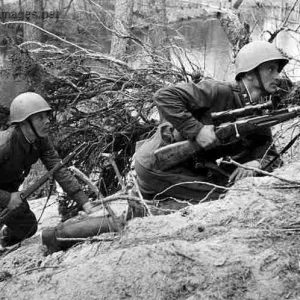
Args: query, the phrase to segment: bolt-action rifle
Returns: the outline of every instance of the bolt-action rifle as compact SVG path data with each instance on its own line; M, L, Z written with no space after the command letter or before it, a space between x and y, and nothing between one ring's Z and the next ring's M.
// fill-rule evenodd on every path
M247 107L236 110L214 113L212 113L212 118L214 122L218 123L220 119L218 118L221 116L221 120L231 120L231 122L223 123L216 127L216 131L215 132L217 137L221 143L225 144L244 137L263 128L268 128L294 118L300 115L300 106L296 106L291 108L286 108L274 110L267 114L258 116L252 116L245 117L247 114L253 114L253 112L268 108L270 104L266 103ZM200 145L194 141L186 140L168 145L157 149L154 153L161 170L166 170L186 160L196 153L202 150ZM242 116L245 118L238 119L236 118Z
M80 153L85 149L86 149L87 144L84 142L77 147L71 152L63 159L56 164L53 168L46 173L35 182L23 191L21 192L20 196L23 202L25 202L28 197L32 195L36 190L50 179L51 179L55 172L56 172L69 162L72 159ZM9 218L18 213L18 212L23 210L24 208L23 204L13 210L10 210L6 208L0 212L0 225L5 224L8 219Z

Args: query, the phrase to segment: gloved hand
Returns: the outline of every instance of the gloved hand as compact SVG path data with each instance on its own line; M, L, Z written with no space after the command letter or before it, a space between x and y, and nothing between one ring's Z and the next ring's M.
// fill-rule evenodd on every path
M10 200L7 206L7 208L11 211L15 209L20 206L23 202L20 196L21 192L13 192L12 194L11 192Z
M100 206L98 205L94 205L90 202L86 202L82 207L85 213L86 212L88 214L90 214L96 212L100 209Z
M235 182L243 178L254 176L255 176L255 171L253 170L246 169L242 167L238 167L230 176L228 182ZM243 164L243 166L248 167L259 169L260 169L260 164L258 161L254 160Z
M196 142L205 150L208 150L213 148L219 145L220 143L220 142L216 136L214 129L214 125L204 125L200 131L199 132L196 138Z

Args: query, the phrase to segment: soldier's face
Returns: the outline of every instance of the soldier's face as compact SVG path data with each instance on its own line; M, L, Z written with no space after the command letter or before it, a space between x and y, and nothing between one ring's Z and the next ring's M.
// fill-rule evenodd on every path
M48 135L49 131L50 120L49 119L49 112L39 112L41 113L37 113L31 116L31 121L37 132L40 137L44 137Z
M280 65L279 65L278 61L271 61L263 63L259 67L259 72L266 91L272 94L273 93L277 90L279 81L279 69Z

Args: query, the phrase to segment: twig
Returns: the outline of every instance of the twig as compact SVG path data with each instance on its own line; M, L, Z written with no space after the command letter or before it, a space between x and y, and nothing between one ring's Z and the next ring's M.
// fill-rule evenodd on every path
M170 196L166 196L168 197L157 200L154 200L159 203L161 202L170 200L170 199L178 203L183 204L192 205L190 206L194 205L189 202L193 200L194 199L187 200L183 200Z
M133 201L141 203L141 199L137 197L127 195L117 194L119 193L108 196L104 198L100 201L94 201L94 203L96 203L98 202L99 204L111 202L119 200L124 200ZM150 204L153 202L149 200L144 200L146 203Z
M38 270L40 270L48 268L56 269L57 268L62 268L66 266L44 266L42 267L38 267L30 269L28 269L22 272L18 273L12 276L19 276L27 273L30 272Z
M295 1L293 5L285 19L282 23L281 28L284 27L288 20L291 14L299 0L295 0Z
M268 188L273 189L299 189L300 187L299 185L279 185L277 186L271 186Z
M107 158L112 166L115 172L122 189L122 191L125 191L126 187L123 180L118 168L116 164L112 154L108 153L102 153L101 155ZM124 226L124 222L121 222L114 212L108 204L102 201L102 203L105 208L108 212L112 218L117 228L116 228L118 232L121 232Z
M178 255L189 260L193 261L197 261L197 260L183 253L178 251L178 250L173 251Z
M71 7L71 5L73 1L74 0L70 0L69 4L65 7L62 9L66 9L66 10L64 14L63 19L66 18L68 12Z
M98 196L103 197L100 191L91 181L86 175L77 168L75 166L71 166L67 169L69 169L73 172L74 172L76 176L80 178L84 183L86 183L91 190L93 192Z
M33 27L59 40L60 41L75 47L75 48L80 49L80 50L85 52L86 53L90 53L91 51L82 47L81 47L78 45L68 41L63 38L60 37L38 26L32 23L24 21L8 21L6 22L0 22L1 26L2 25L19 24L28 25ZM22 47L22 44L20 44L19 47Z
M300 231L300 227L297 227L293 228L276 228L277 231L285 231L289 232L290 231Z
M157 207L153 207L153 211L154 210L161 212L168 213L173 213L179 211L176 209L165 209Z
M57 241L64 242L81 242L85 242L104 241L112 241L116 238L109 238L94 236L93 237L83 238L57 238Z
M216 189L217 188L214 188L210 191L209 192L204 198L199 201L199 203L205 202L209 197Z
M203 181L186 181L188 182L183 182L177 183L167 188L161 192L157 193L154 198L154 200L160 195L164 194L167 191L174 187L189 184L200 184L210 186L214 188L217 188L227 190L249 190L247 189L238 189L229 187L222 186L215 184ZM209 190L208 192L210 192Z
M91 50L82 47L65 39L58 36L34 24L29 22L23 21L9 21L5 22L0 22L0 25L21 24L31 26L57 39L62 42L70 45L91 56L92 59L92 57L100 59L104 59L110 61L127 68L129 70L131 70L131 66L130 68L128 64L111 56L104 54L97 53ZM23 44L21 44L17 47L22 47Z
M291 184L295 184L300 186L300 182L298 181L290 180L280 176L272 174L272 173L265 171L264 171L260 169L247 166L244 166L244 165L237 162L230 158L229 157L229 161L227 161L223 160L222 163L227 164L231 164L236 166L242 168L256 172L266 176L269 176L277 179Z
M5 251L2 255L0 255L1 257L5 257L5 256L21 247L21 243L19 243L13 246L9 249Z
M134 174L131 173L131 177L133 181L135 187L139 196L140 200L140 201L144 206L146 209L148 215L151 216L153 215L150 210L150 209L147 204L140 191L139 188L138 184L134 175Z
M103 153L100 155L108 159L110 164L111 164L115 172L117 177L122 190L123 191L127 190L126 189L126 187L122 177L116 164L112 154L108 153Z
M170 252L182 257L191 261L195 262L199 262L198 260L192 257L181 252L173 242L172 247L173 245L173 249L169 250Z
M118 232L121 232L124 226L124 225L116 215L109 205L106 203L105 205L103 202L103 205L108 212L111 217L112 218Z
M9 280L4 284L0 290L0 292L7 286L13 277L20 276L29 272L35 271L36 270L40 270L48 268L62 268L66 266L44 266L42 267L38 267L30 269L28 269L24 271L13 275L9 277Z

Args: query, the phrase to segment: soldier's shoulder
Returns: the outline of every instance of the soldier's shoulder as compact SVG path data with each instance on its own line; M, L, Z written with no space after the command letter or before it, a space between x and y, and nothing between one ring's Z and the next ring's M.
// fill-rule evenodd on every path
M15 133L15 128L13 127L9 127L8 129L1 131L0 132L0 147L2 147L9 143L10 141L13 137Z
M0 132L0 164L8 159L10 155L11 149L12 140L14 135L15 131L13 127L9 127L7 130L1 131Z
M219 89L219 90L230 91L234 89L235 89L235 87L234 83L226 81L219 81L211 79L208 79L207 82L212 85Z

